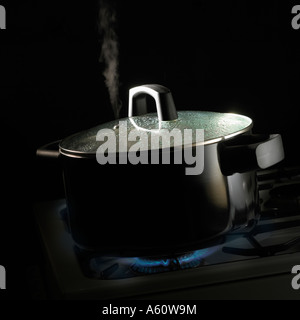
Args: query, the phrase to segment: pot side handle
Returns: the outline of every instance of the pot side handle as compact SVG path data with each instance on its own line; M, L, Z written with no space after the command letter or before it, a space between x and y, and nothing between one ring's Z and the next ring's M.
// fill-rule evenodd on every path
M225 175L231 175L234 173L241 173L254 170L268 168L278 163L284 159L284 152L281 134L251 134L249 135L245 135L226 141L221 142L219 145L219 156L221 172Z
M60 154L59 149L59 145L61 141L62 140L58 140L53 142L52 142L40 147L40 148L37 149L36 154L39 157L51 159L55 159L59 158Z
M128 117L133 117L133 107L135 101L135 107L139 109L139 111L145 113L147 112L146 99L139 99L141 100L135 99L139 96L143 94L147 94L153 97L155 101L157 112L159 122L164 121L171 121L177 119L178 117L171 91L167 88L161 85L155 84L148 84L140 86L129 89L129 102Z

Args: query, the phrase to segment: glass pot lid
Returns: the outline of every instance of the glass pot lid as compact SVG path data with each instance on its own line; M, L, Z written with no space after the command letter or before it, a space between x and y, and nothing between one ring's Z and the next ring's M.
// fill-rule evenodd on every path
M230 113L223 113L204 111L176 111L172 96L170 90L160 85L145 85L130 89L129 94L129 117L115 120L75 134L63 140L60 144L60 152L64 154L76 156L82 156L95 155L99 147L110 139L115 145L115 152L119 152L123 151L130 152L131 148L138 143L140 150L164 149L164 142L168 140L170 148L183 145L211 144L243 133L250 130L252 126L252 120L246 116ZM157 108L157 113L148 113L137 116L133 116L133 112L134 106L138 113L147 109L145 94L153 97ZM155 141L159 143L152 143Z

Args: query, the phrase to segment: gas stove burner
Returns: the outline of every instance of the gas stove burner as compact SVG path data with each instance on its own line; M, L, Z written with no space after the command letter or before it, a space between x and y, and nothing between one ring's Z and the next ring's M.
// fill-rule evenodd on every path
M197 267L201 265L205 256L207 255L208 249L199 250L183 254L178 256L160 257L136 258L134 264L131 265L131 270L138 274L151 274L164 272L177 270Z
M207 257L217 250L218 246L193 251L178 255L174 255L151 257L120 257L98 256L96 253L91 255L81 251L77 248L74 248L83 273L90 278L96 278L104 280L121 279L154 274L170 271L182 270L199 267L205 264L205 258Z

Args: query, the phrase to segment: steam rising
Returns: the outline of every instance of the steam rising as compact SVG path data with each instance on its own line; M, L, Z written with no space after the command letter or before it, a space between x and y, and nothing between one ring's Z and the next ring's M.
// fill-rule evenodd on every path
M113 110L115 118L119 118L120 111L122 104L119 98L119 75L118 71L119 61L119 52L118 39L117 35L115 31L116 21L116 13L113 1L105 0L100 0L99 17L99 31L103 38L102 46L101 51L101 55L99 61L105 63L105 69L103 73L105 78L105 82L109 92L110 100Z

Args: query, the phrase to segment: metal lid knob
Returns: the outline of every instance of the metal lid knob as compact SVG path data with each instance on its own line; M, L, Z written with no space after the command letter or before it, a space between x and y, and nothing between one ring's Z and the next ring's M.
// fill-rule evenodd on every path
M149 85L144 85L132 88L129 91L129 104L128 117L133 117L133 100L137 97L142 94L147 94L153 97L155 101L157 112L159 122L160 121L169 121L176 120L178 117L174 102L171 91L167 88L161 85L155 84L147 84ZM140 105L139 108L142 109ZM147 108L142 108L145 109Z

